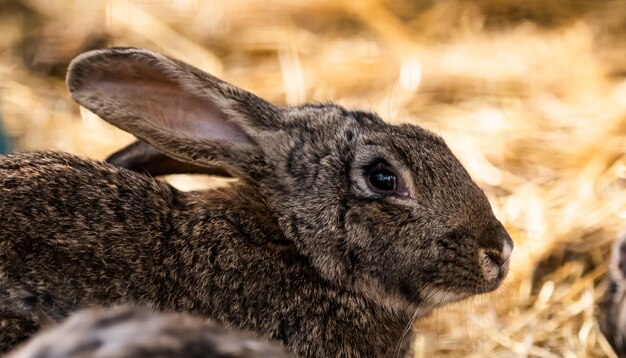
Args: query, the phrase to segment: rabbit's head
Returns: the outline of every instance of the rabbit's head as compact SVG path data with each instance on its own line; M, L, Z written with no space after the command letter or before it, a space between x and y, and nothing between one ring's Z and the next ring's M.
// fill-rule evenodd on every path
M376 114L347 110L335 104L312 104L295 107L278 107L182 62L142 49L120 48L89 52L78 57L70 66L67 82L73 99L107 121L147 142L172 158L198 166L218 167L258 188L287 238L325 280L378 297L398 299L405 303L431 307L497 288L506 275L513 243L500 222L496 219L486 198L441 138L417 126L385 124Z

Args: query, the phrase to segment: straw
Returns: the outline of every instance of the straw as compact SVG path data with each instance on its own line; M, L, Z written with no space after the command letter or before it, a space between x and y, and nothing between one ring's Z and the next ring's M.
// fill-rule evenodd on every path
M443 136L488 197L499 219L504 223L516 243L509 279L499 291L445 307L416 323L415 357L512 357L595 357L614 356L598 327L596 302L602 296L611 242L626 224L626 31L626 1L528 0L431 1L387 0L348 1L340 0L239 0L87 1L0 0L0 105L5 130L17 150L62 150L100 159L134 139L69 101L62 74L72 56L91 48L112 45L145 47L178 57L275 102L291 104L329 100L378 112L387 122L419 124ZM184 190L223 184L222 180L178 175L168 180Z

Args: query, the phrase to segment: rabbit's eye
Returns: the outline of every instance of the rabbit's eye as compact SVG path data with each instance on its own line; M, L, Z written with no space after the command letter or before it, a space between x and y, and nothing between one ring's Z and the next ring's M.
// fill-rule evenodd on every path
M364 168L363 177L364 180L369 189L377 196L409 197L409 192L403 179L385 160L379 160Z
M397 188L397 178L395 174L388 170L384 168L378 168L372 170L369 174L368 180L372 187L380 191L387 192L394 192Z
M408 196L408 192L401 177L395 172L391 166L384 161L379 161L366 168L364 175L365 180L370 189L379 195L387 196L390 195L403 197Z

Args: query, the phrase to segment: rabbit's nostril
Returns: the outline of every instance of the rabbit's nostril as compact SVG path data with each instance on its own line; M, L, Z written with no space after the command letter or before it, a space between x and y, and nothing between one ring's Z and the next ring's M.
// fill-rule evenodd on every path
M494 263L498 266L502 266L506 261L506 258L504 257L499 253L492 251L488 252L486 252L487 257Z
M511 250L506 250L506 244L504 250L499 250L491 248L484 248L480 250L480 258L481 268L487 281L496 282L493 280L501 280L505 276L508 271L510 255Z

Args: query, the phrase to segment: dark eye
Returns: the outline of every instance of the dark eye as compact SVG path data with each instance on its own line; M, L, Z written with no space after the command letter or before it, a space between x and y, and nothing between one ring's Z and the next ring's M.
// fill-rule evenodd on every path
M389 170L385 168L380 167L374 169L370 171L368 179L371 186L376 189L383 192L395 192L397 189L397 178L395 174Z
M363 178L370 191L374 192L376 197L384 196L405 197L409 197L409 191L403 177L399 175L397 171L387 162L383 160L379 160L364 168L363 174Z

